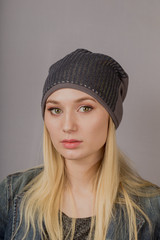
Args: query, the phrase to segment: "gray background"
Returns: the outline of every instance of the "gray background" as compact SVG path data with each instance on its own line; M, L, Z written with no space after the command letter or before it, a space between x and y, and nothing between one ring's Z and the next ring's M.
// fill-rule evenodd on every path
M0 116L0 178L2 179L8 174L40 164L42 161L42 146L43 124L40 106L42 87L48 71L48 67L54 62L68 53L78 48L86 48L91 51L104 53L116 58L128 73L130 77L129 91L124 106L124 115L122 123L117 131L118 143L121 148L128 156L131 160L134 166L143 177L155 183L160 185L160 129L159 125L160 121L160 48L160 0L120 0L63 0L0 0L0 7Z

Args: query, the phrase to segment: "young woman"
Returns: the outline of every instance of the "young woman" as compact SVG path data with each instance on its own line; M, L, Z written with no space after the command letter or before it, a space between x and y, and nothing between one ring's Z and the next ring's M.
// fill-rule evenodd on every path
M42 100L42 113L44 120L44 166L10 175L0 184L0 239L14 239L18 240L27 239L51 239L56 240L69 239L83 240L88 239L101 240L114 239L123 240L160 239L160 189L137 175L128 164L126 158L121 154L116 145L115 130L119 125L122 118L122 104L126 96L128 84L128 76L122 68L115 60L108 56L91 52L83 49L78 49L51 66L44 86Z

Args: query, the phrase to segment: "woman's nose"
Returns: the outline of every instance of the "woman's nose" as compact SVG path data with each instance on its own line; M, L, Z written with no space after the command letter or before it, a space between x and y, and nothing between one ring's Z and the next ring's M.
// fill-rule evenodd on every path
M73 113L66 113L68 114L64 114L63 123L63 131L67 133L69 133L77 130L77 122L76 118Z

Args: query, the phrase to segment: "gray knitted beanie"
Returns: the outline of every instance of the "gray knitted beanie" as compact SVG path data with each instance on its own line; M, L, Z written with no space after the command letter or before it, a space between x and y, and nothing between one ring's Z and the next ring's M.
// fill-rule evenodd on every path
M62 59L52 65L49 70L49 73L44 85L41 105L42 109L42 114L44 118L45 107L47 98L55 91L59 89L66 88L70 88L79 90L84 92L90 95L96 99L107 111L110 115L114 123L116 128L118 127L122 118L123 110L122 104L126 96L128 85L128 76L121 66L112 58L106 55L97 53L93 53L87 50L83 49L77 49L77 50L69 54Z

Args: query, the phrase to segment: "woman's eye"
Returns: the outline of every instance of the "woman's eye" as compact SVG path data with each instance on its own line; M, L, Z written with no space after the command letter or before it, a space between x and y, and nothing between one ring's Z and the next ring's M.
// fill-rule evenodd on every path
M82 112L90 112L93 108L89 106L83 106L81 107L80 107L79 111Z
M58 108L50 108L49 110L52 114L57 115L61 114L62 112L62 110Z

